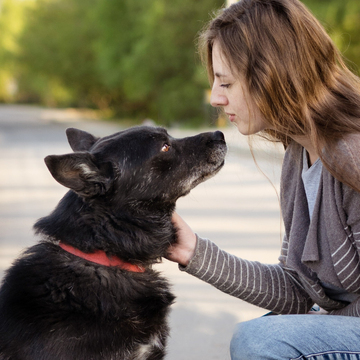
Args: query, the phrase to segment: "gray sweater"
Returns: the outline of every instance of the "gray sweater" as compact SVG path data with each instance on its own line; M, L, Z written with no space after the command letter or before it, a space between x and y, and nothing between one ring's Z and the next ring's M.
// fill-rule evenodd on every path
M187 267L179 268L207 282L222 291L248 302L279 314L306 313L314 303L335 315L360 316L360 194L337 180L324 168L321 175L319 189L311 220L309 214L305 191L301 177L303 149L299 144L292 142L285 153L281 179L281 207L285 228L285 232L279 264L270 265L238 258L220 249L209 240L198 238L194 256ZM359 181L360 135L352 135L340 143L335 156L340 165L353 176L355 181ZM336 300L322 284L339 289L350 295L351 302Z

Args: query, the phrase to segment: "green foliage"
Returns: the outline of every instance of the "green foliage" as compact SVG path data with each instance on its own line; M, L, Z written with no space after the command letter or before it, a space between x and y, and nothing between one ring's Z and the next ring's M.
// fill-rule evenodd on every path
M196 35L208 19L211 10L220 6L222 2L215 0L174 0L170 2L165 0L143 0L139 2L128 0L115 0L111 2L99 2L99 37L97 45L100 66L105 84L110 88L116 89L119 95L116 106L122 114L132 113L135 105L139 116L150 117L167 124L174 121L185 121L203 116L202 102L204 89L208 86L205 74L199 82L197 75L199 64L195 53L196 49L195 42Z
M118 116L138 118L152 118L160 123L185 122L204 118L202 101L204 89L208 86L206 76L198 77L200 64L196 56L195 38L198 32L209 17L209 13L223 3L218 0L175 0L171 2L164 0L105 0L37 0L36 5L27 11L25 28L19 39L21 52L18 58L20 64L17 78L19 86L19 99L25 101L37 101L54 106L87 106L105 109L111 107Z
M196 53L196 35L209 19L212 11L223 6L224 0L21 0L0 0L0 101L15 101L37 102L53 106L67 106L90 107L109 110L118 116L140 120L149 117L162 124L210 121L206 119L207 107L203 104L204 92L208 87L206 75ZM360 68L360 0L303 0L325 27L348 61L349 66L357 73ZM14 98L15 82L18 90Z
M344 56L350 69L358 75L359 75L360 65L360 0L303 0L302 1L313 13L320 21L323 25Z
M37 99L49 105L66 105L89 106L94 105L99 106L97 99L101 98L101 83L96 68L96 56L91 46L97 35L91 20L91 10L96 4L97 0L38 0L35 7L27 11L27 21L19 41L21 52L18 59L21 69L19 76L20 98L26 100Z
M0 101L9 101L13 100L13 94L15 90L14 74L15 70L15 58L19 51L19 47L17 41L18 34L22 31L23 21L23 10L32 3L29 1L20 2L15 0L0 0Z

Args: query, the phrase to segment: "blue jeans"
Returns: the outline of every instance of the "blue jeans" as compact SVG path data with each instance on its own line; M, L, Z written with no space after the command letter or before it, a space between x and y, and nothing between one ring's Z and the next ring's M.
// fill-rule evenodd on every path
M268 316L259 318L238 324L236 328L231 342L230 351L232 360L298 360L302 359L313 360L360 360L360 318L330 315L283 315L279 316Z

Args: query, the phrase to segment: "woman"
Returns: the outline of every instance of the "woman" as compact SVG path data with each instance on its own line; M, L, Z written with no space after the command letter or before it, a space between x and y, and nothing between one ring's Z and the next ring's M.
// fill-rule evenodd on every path
M347 69L333 43L320 24L298 0L241 0L219 14L208 26L201 36L201 47L204 51L212 89L211 104L222 109L243 135L260 134L270 140L282 142L286 149L281 178L281 209L285 226L285 233L278 265L267 265L238 258L219 249L214 243L196 236L186 223L175 213L173 220L178 229L179 241L177 245L169 249L169 259L179 263L181 269L213 285L224 292L283 316L267 316L237 325L231 344L232 359L360 359L360 80ZM311 310L315 303L320 307L319 311Z

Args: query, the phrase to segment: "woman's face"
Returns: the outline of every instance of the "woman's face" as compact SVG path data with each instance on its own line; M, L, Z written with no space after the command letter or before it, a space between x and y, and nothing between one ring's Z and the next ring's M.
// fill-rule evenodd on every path
M252 135L269 127L259 109L251 98L246 84L242 77L238 75L234 76L224 58L224 57L216 40L213 47L212 57L214 77L210 103L213 107L222 107L229 118L230 121L236 125L240 133L244 135Z

